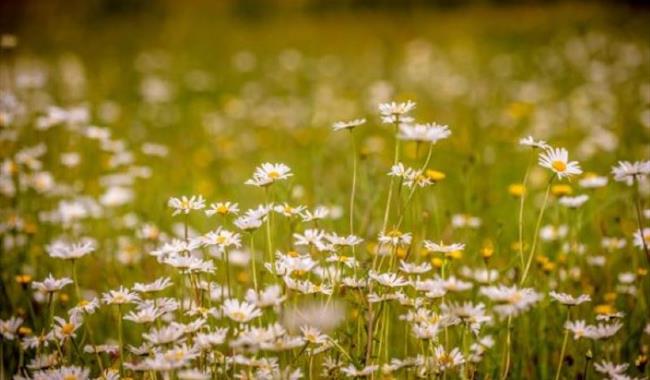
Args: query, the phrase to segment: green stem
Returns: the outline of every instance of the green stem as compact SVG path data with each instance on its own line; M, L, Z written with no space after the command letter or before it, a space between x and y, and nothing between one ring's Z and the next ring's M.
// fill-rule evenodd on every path
M549 181L547 186L543 203L537 221L534 233L532 246L529 255L524 272L520 281L520 286L524 285L528 275L535 253L537 245L539 233L540 228L544 213L548 202L548 198L550 193L551 186L555 178L554 174Z

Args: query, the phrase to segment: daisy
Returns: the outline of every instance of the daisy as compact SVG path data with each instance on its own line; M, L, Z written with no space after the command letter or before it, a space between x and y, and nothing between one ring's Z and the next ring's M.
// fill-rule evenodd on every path
M563 327L568 330L574 334L574 339L577 340L584 337L590 337L593 331L594 327L586 324L585 320L578 320L576 321L567 321Z
M612 171L611 171L615 181L627 183L626 184L631 186L636 178L637 182L639 178L647 176L650 172L650 161L638 161L634 162L626 161L619 161L616 167L612 167Z
M643 231L639 230L636 231L633 236L633 243L635 247L642 249L644 248L644 246L650 245L650 228L644 228Z
M222 306L222 310L226 316L236 322L240 323L244 323L248 322L253 319L262 315L262 312L253 304L249 303L245 301L241 301L234 299L227 299Z
M233 222L237 228L241 229L239 230L250 232L258 229L262 226L263 222L261 219L244 216L238 218Z
M189 198L186 196L182 196L181 198L171 197L168 202L168 207L174 209L172 215L175 216L179 214L189 214L193 210L199 210L205 208L205 202L204 198L200 195L196 196L194 195Z
M379 243L383 245L387 245L395 247L404 246L411 244L412 238L412 233L403 233L396 229L394 229L386 234L383 232L380 233L378 239Z
M410 284L408 281L394 273L382 273L380 274L376 272L371 270L368 275L371 279L384 286L391 287L402 287Z
M209 232L201 238L204 246L216 246L222 249L230 247L241 247L241 239L240 234L229 231L219 227L217 230Z
M159 292L173 285L169 277L162 277L157 279L153 282L148 284L138 283L134 284L133 290L140 293L150 293Z
M430 252L441 253L447 253L459 251L463 251L465 247L465 244L459 243L446 244L441 241L440 243L436 243L432 241L426 240L424 242L425 249Z
M408 263L402 260L400 263L400 270L405 273L412 274L422 274L430 271L433 267L427 262L425 262L420 264Z
M204 213L208 216L212 216L218 214L222 216L231 215L235 215L239 213L239 208L237 203L227 202L219 202L215 203L211 203L209 207Z
M305 210L301 215L303 221L305 222L309 222L313 221L322 220L328 217L330 213L330 211L327 207L321 206L315 208L313 212L309 210Z
M302 212L306 210L306 206L298 206L294 207L289 205L288 203L285 203L281 205L277 205L273 207L273 210L278 213L289 218L301 215Z
M152 328L149 332L141 334L143 338L150 343L157 346L160 345L165 345L171 343L179 342L182 336L185 334L183 329L177 325L170 325L158 328Z
M70 278L64 277L60 279L55 279L50 273L44 281L40 282L36 281L32 283L32 288L39 291L46 293L53 293L62 289L66 286L73 283L73 282Z
M529 310L534 304L541 300L542 296L530 288L524 288L520 289L515 286L508 287L503 285L484 287L480 288L480 293L499 304L494 307L494 311L503 316L515 316L522 312Z
M568 160L568 153L566 149L562 148L549 148L539 155L539 165L547 168L553 171L559 179L563 179L565 177L569 178L576 175L580 175L582 171L578 162Z
M135 303L140 299L136 293L130 291L122 286L120 288L116 290L111 290L103 294L102 301L106 304L120 305L124 304Z
M466 361L458 348L453 348L450 352L446 352L446 351L443 345L438 345L435 349L434 353L434 357L437 365L437 370L443 372L463 364Z
M151 323L155 322L158 318L164 314L165 312L152 305L148 305L145 307L139 309L135 311L132 311L125 316L124 319L140 324Z
M537 140L537 141L531 136L527 136L529 137L522 138L519 140L519 144L525 146L527 146L533 148L541 149L545 150L550 148L550 147L546 142L542 140Z
M17 332L24 320L19 317L13 316L7 320L0 320L0 335L4 339L9 341L14 340L17 335Z
M592 189L604 187L608 184L608 178L604 176L599 176L593 173L587 173L583 178L578 181L579 185L584 188L588 189Z
M573 209L581 207L584 203L588 201L589 197L588 195L584 194L577 196L570 197L572 196L564 196L559 199L559 203L564 206L568 208L572 208Z
M601 241L601 246L606 249L606 250L611 251L619 250L623 248L627 245L627 241L625 239L616 237L603 237Z
M46 250L50 257L63 259L66 260L72 260L80 258L94 251L96 249L93 241L89 239L85 239L83 242L69 244L63 241L57 241L46 246Z
M332 126L332 127L334 131L345 130L351 130L358 126L362 125L366 123L366 119L364 118L358 118L360 119L356 119L349 121L341 121L335 122Z
M348 376L352 378L359 377L366 377L370 376L379 369L379 365L370 365L360 369L357 369L353 364L349 364L347 367L341 368L341 372Z
M584 294L577 297L577 298L565 293L559 293L552 290L549 294L552 298L561 303L568 306L575 306L585 302L590 302L592 298L588 295Z
M246 181L245 184L260 187L268 186L279 180L284 180L292 176L291 169L286 165L282 163L275 164L269 163L263 163L261 166L256 168L252 178Z
M395 102L383 103L379 105L379 111L382 116L381 118L383 123L392 123L401 122L405 123L412 121L411 117L406 116L406 114L412 111L416 106L416 104L410 100L406 102L399 103Z
M612 378L617 378L624 375L625 372L630 365L626 363L620 364L615 364L606 360L604 360L599 363L594 363L594 368L599 372L603 374L607 375Z
M478 335L481 325L491 321L492 317L488 315L485 315L485 305L481 303L475 305L471 302L457 303L443 303L441 307L441 312L451 317L457 318L468 326L475 335Z
M399 127L399 131L398 138L402 140L408 141L427 142L433 144L440 140L447 138L452 134L447 125L440 125L436 123L430 123L428 124L416 124L412 125L406 124L401 124Z
M54 316L55 325L53 329L53 335L61 342L62 342L68 339L74 339L76 336L76 332L82 325L83 321L81 317L76 314L73 314L68 321L62 318Z

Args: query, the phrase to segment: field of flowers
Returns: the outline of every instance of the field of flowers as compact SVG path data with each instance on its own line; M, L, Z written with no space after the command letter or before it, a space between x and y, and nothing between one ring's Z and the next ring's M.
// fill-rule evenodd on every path
M446 9L260 10L197 2L194 7L171 3L150 8L85 9L28 8L0 40L0 379L48 379L315 379L319 378L430 379L640 379L650 376L650 41L645 30L650 20L647 11L592 5Z

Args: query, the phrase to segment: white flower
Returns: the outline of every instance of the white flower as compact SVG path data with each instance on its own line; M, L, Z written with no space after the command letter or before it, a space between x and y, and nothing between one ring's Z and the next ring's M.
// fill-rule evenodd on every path
M55 325L53 328L53 334L61 343L67 339L72 339L76 337L76 332L81 326L83 322L82 317L78 314L72 314L67 322L65 319L58 317L54 316Z
M482 222L480 218L466 214L454 214L452 217L452 225L456 228L479 228Z
M134 291L142 293L150 293L162 291L172 285L170 278L166 277L156 279L154 282L148 284L136 283L133 288Z
M634 234L633 239L633 243L635 247L642 249L644 248L644 241L646 246L650 246L650 228L644 228L642 232L640 231L642 230L637 230Z
M193 210L199 210L205 208L205 200L201 195L197 196L192 195L189 199L187 196L182 196L180 199L175 197L171 197L168 202L168 207L174 209L173 216L183 213L184 214L189 214Z
M559 179L568 178L576 175L580 175L582 171L578 162L568 160L568 151L563 148L548 148L547 150L539 155L539 165L547 168L553 171Z
M459 243L446 244L441 241L440 243L436 243L432 241L426 240L425 239L424 244L425 248L430 252L441 253L448 253L452 252L461 251L465 249L465 244Z
M71 279L66 277L59 279L55 279L50 272L46 279L42 282L36 282L36 281L32 283L32 288L46 293L52 293L58 291L62 289L66 286L73 283Z
M313 221L320 220L324 219L328 217L330 213L330 211L327 207L321 206L319 206L312 212L308 210L305 210L301 216L304 222L308 222Z
M0 320L0 335L3 339L8 340L14 340L15 337L18 330L23 322L23 318L13 316L7 320Z
M370 365L365 367L361 369L357 369L353 364L349 364L347 367L341 368L341 372L348 376L353 378L358 377L366 377L370 376L379 369L379 365Z
M614 177L615 181L622 182L626 183L628 185L632 185L635 179L639 179L640 177L644 177L650 174L650 161L638 161L634 162L626 161L619 161L616 167L612 167L612 174Z
M219 227L217 230L209 232L201 238L201 240L204 246L216 246L222 249L230 247L241 247L241 239L240 234L229 231Z
M358 118L360 119L356 119L349 121L341 121L335 122L332 126L333 130L336 131L347 129L347 130L351 130L358 126L359 126L366 123L366 119L364 118Z
M559 203L564 206L568 208L578 208L588 201L589 197L588 195L584 194L576 196L573 197L569 196L564 196L559 199Z
M292 176L291 169L286 165L282 163L275 164L269 163L263 163L261 166L256 168L252 178L246 181L245 184L261 187L268 186L279 180L284 180Z
M579 185L584 188L589 189L593 189L603 187L608 184L608 178L603 176L599 176L592 173L587 173L583 178L579 180Z
M227 202L218 202L216 203L212 203L209 207L204 213L208 216L212 216L216 214L222 215L222 216L235 214L233 215L239 214L239 208L237 203Z
M408 100L407 102L398 103L394 102L387 103L383 103L379 105L379 110L382 117L382 123L410 122L413 119L404 115L415 109L416 105L413 101Z
M559 293L552 290L549 294L552 298L561 303L568 306L573 306L578 305L582 303L591 301L591 296L583 294L577 297L577 298L565 293Z
M253 304L249 303L245 301L241 301L234 299L229 299L224 301L224 303L222 306L223 311L226 316L236 322L243 323L249 322L251 320L262 315L262 312Z
M408 285L409 283L408 281L394 273L382 273L380 274L376 272L371 270L368 274L371 279L384 286L391 287L402 287Z
M616 379L623 375L629 366L627 363L619 364L614 364L609 361L604 360L599 363L594 363L594 367L597 371L610 377Z
M450 352L446 352L443 345L439 345L435 348L434 355L438 370L443 372L447 370L463 364L465 361L459 349L457 348L452 349Z
M503 316L515 316L524 311L529 309L543 297L541 295L530 288L524 288L520 289L515 286L508 287L503 285L493 286L480 288L480 293L485 296L500 304L494 306L494 311Z
M394 229L386 234L383 232L380 233L378 239L379 243L383 245L387 245L395 247L402 246L406 246L411 244L412 238L412 233L403 233L395 229Z
M111 290L103 294L102 299L103 303L110 304L119 305L133 303L137 302L140 299L136 293L130 291L122 286L120 288L116 290Z
M67 260L72 260L80 258L94 251L96 249L93 241L89 239L85 239L84 241L70 244L60 240L46 246L46 250L51 257Z
M413 141L435 143L440 140L448 138L451 134L451 132L447 126L434 123L429 123L427 124L416 124L412 125L408 124L401 124L399 127L399 131L398 138L407 141Z
M253 231L261 227L263 223L261 219L245 216L243 216L238 218L233 222L236 227L244 231Z
M536 141L532 136L527 136L529 137L522 138L519 140L519 144L533 148L544 149L549 149L550 147L545 141L541 140Z
M422 274L427 272L431 270L432 266L428 262L420 263L422 264L409 263L402 260L400 263L400 270L405 273L412 274Z

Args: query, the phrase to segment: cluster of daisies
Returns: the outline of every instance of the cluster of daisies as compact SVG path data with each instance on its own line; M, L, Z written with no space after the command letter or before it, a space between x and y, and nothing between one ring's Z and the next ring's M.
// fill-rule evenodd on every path
M78 279L89 259L107 249L97 240L81 234L74 224L104 210L86 198L42 216L69 226L64 235L51 241L44 250L60 269L38 280L21 273L15 278L24 293L12 301L21 308L0 322L3 365L1 378L82 380L91 378L268 379L330 378L455 378L508 377L514 365L521 366L515 350L530 319L521 317L538 312L556 315L543 332L564 336L557 355L551 355L556 379L564 377L568 352L584 360L584 377L591 371L613 380L643 378L648 359L642 343L623 358L617 351L635 333L637 342L648 342L650 330L646 268L650 265L650 229L642 227L650 212L642 208L640 194L635 191L635 231L631 237L636 257L628 272L619 273L615 294L631 295L646 318L631 327L628 310L618 310L610 303L597 305L595 314L586 306L597 292L577 294L572 283L580 283L582 268L602 268L609 258L588 253L572 225L558 224L542 225L547 208L553 203L578 213L591 198L587 191L607 186L609 177L583 173L579 162L569 160L568 151L528 136L519 142L538 156L539 167L549 170L547 186L539 204L531 207L537 215L532 235L522 220L530 190L527 168L523 183L511 185L509 192L520 200L519 237L511 262L504 266L492 260L498 248L488 242L480 248L472 265L462 264L468 242L451 240L449 236L424 236L416 230L421 221L404 217L419 197L446 177L429 166L436 144L451 137L450 127L434 123L417 123L411 114L416 105L411 101L380 104L380 121L392 127L395 139L393 161L387 176L381 228L369 232L357 226L355 129L365 125L365 118L333 123L333 131L349 131L353 166L347 221L332 223L334 210L324 206L295 205L281 197L281 189L295 173L283 163L263 163L244 184L259 188L266 201L245 210L235 200L210 203L200 195L173 197L166 204L180 225L169 237L152 224L140 224L138 235L144 243L139 247L151 260L147 281L110 287L100 283L85 283ZM20 150L11 160L5 161L0 182L6 194L19 194L16 183L44 186L37 178L43 147ZM612 179L637 189L650 173L650 161L620 162L612 169ZM123 183L108 187L101 203L119 204L132 196L133 168L120 177L110 177L106 183ZM463 230L480 228L482 219L465 213L449 217L452 228ZM402 161L401 145L412 143L425 152L412 167ZM602 249L608 252L624 249L628 236L603 236ZM125 147L115 143L114 165L130 167L133 161ZM41 125L61 123L60 118L74 124L74 116L52 109ZM543 244L557 244L563 258L550 258L539 253ZM191 223L202 214L214 228L200 233ZM564 180L578 179L585 194L571 195ZM110 136L93 126L84 132L110 145ZM6 237L24 227L18 222L1 232ZM563 266L558 276L548 276L558 264ZM591 350L580 344L581 339L592 341ZM615 361L637 355L633 363Z

